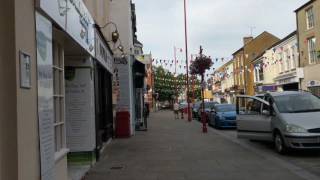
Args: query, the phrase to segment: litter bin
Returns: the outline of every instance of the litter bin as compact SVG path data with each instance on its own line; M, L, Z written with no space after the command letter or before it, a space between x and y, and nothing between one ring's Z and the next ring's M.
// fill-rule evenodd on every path
M127 111L123 111L121 112L117 112L116 115L116 128L115 132L116 138L129 138L130 136L130 113Z

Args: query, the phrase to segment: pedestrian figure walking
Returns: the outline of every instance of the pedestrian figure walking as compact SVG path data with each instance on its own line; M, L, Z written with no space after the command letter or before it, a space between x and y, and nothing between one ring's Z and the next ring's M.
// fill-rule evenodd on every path
M147 103L145 103L144 108L144 121L145 129L146 131L148 127L147 126L147 120L149 116L150 111L149 108L149 104Z
M179 113L178 115L179 111L179 105L176 101L174 104L174 109L173 107L174 111L175 119L179 119Z
M180 109L181 115L181 119L184 119L184 108L182 108Z

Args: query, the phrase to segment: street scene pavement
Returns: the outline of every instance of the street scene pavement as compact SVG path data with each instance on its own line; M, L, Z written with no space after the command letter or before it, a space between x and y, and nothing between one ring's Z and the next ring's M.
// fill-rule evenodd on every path
M219 131L209 128L208 134L203 134L201 130L201 124L195 120L189 122L185 119L174 119L173 111L159 111L150 115L149 122L149 126L148 131L142 132L137 132L134 137L127 139L116 139L107 147L105 152L101 159L91 170L84 179L87 180L183 180L241 180L252 180L250 179L268 180L291 179L289 180L316 179L320 179L319 172L320 165L319 160L319 153L303 154L296 153L283 157L273 152L269 144L246 141L237 139L235 131Z

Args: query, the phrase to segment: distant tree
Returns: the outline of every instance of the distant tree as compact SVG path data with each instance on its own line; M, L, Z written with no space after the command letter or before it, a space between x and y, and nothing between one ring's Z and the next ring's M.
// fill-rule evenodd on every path
M173 97L178 97L182 92L185 87L185 75L181 74L179 74L176 78L173 73L172 73L160 66L161 67L154 67L155 81L154 85L155 93L158 93L158 100L161 101L169 101L173 99Z

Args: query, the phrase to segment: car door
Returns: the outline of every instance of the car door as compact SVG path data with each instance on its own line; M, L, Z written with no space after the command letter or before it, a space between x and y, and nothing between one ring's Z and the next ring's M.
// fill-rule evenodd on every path
M238 96L237 99L237 133L239 138L243 138L259 140L270 140L271 134L271 117L267 115L265 110L264 114L262 113L263 107L266 108L269 106L269 103L263 99L252 96Z
M211 125L215 125L216 110L216 109L217 108L213 107L209 115L209 124Z

